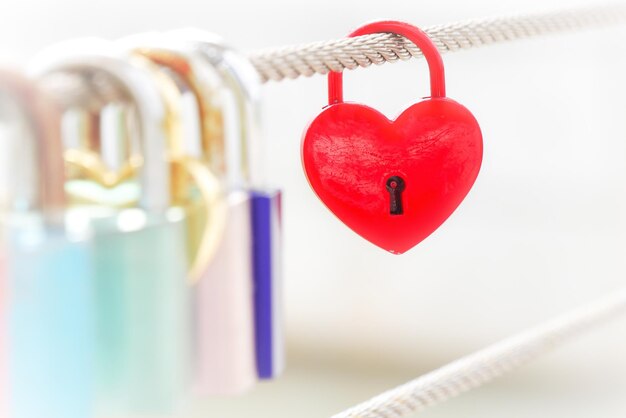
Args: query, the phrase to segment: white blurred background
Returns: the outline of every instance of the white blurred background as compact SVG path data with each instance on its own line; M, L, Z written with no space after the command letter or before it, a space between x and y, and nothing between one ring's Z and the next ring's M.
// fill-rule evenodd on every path
M491 46L444 56L449 96L469 107L481 123L485 144L484 166L474 189L453 216L432 236L404 256L392 256L365 242L337 221L312 194L300 167L299 145L303 129L325 103L326 81L324 76L267 84L264 89L265 140L272 156L270 177L285 192L285 297L290 368L281 380L263 384L242 398L200 401L195 417L324 417L454 359L622 286L626 281L626 43L625 27L564 34ZM594 1L536 0L425 1L373 0L262 1L48 0L3 1L0 5L0 56L3 61L21 65L41 49L57 41L84 36L115 38L138 32L194 26L216 32L244 51L341 37L365 21L390 17L423 26L477 17L587 5ZM421 414L425 417L626 417L626 318L588 335L497 382ZM425 61L412 61L347 73L345 98L376 106L391 117L428 92Z

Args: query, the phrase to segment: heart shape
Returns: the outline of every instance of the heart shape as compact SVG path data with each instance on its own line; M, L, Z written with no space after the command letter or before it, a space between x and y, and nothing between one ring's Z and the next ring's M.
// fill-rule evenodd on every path
M106 188L113 188L121 184L135 175L142 163L142 158L136 155L132 156L117 170L110 170L103 161L100 155L92 151L73 149L69 149L64 152L64 159L67 165L77 171L77 175L96 182Z
M404 253L435 231L452 213L467 195L479 172L482 160L482 137L479 125L469 110L449 98L430 98L410 106L396 120L390 120L373 108L353 103L337 103L326 107L309 126L305 133L302 144L302 156L305 173L312 188L325 205L344 223L358 234L381 248L396 254ZM389 190L390 185L396 188L398 180L404 183L403 189Z

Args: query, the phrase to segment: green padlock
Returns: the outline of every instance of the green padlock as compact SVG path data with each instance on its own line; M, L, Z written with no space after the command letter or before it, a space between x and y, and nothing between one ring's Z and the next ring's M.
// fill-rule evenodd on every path
M106 418L122 416L165 416L174 412L183 397L189 371L189 304L186 278L189 266L186 254L185 215L181 209L171 206L170 163L167 151L168 114L162 94L144 60L128 55L115 44L93 39L64 43L42 54L32 67L42 82L64 106L65 159L71 170L67 189L78 211L87 212L94 227L97 303L97 365L98 415Z

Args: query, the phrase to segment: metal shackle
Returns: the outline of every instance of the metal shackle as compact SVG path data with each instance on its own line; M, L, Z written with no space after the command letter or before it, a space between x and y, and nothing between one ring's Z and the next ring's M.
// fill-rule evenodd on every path
M162 212L170 206L170 174L167 156L166 111L159 89L147 69L136 63L136 57L131 57L114 43L98 39L84 39L62 43L52 47L37 56L30 67L33 75L37 77L45 88L53 93L66 112L77 107L94 107L98 111L102 111L106 106L122 99L137 113L138 144L141 155L140 159L139 180L141 191L139 202L140 207L150 212ZM106 181L106 176L91 175L95 180ZM102 144L102 132L97 135L97 148ZM135 170L131 166L126 174L133 176ZM94 171L94 167L81 167L86 171ZM95 167L96 172L105 166L101 164Z
M229 161L233 159L229 151L233 147L226 143L224 132L224 122L222 95L224 86L220 76L211 65L207 64L206 60L197 54L192 53L186 45L161 33L147 33L126 38L121 41L135 53L147 58L181 79L193 93L196 99L199 128L199 136L195 138L185 138L184 144L178 144L177 150L205 163L214 175L218 177L225 188L230 189L233 183L232 176L240 177L243 175L235 172L241 168Z
M6 202L2 202L6 211L40 211L47 220L59 220L65 205L63 150L60 134L60 114L50 97L46 96L34 82L12 71L0 70L0 126L5 127L0 132L1 140L11 147L8 153L6 163L11 169L11 179L4 179L7 184Z
M263 182L262 152L262 145L259 141L260 125L260 79L257 72L249 61L245 57L226 45L221 38L209 32L193 29L184 29L165 33L166 37L179 42L182 50L186 50L190 54L203 62L205 67L209 66L219 78L218 82L225 88L232 98L234 114L224 114L227 141L226 145L228 174L228 185L232 188L248 188L258 186ZM229 130L236 130L233 135Z
M378 33L393 33L405 37L415 44L419 48L427 62L429 68L430 80L430 98L446 98L445 75L443 61L437 47L427 34L418 27L403 22L395 21L379 21L367 24L350 33L349 38ZM329 105L335 104L343 102L343 72L330 71L328 75L328 93Z

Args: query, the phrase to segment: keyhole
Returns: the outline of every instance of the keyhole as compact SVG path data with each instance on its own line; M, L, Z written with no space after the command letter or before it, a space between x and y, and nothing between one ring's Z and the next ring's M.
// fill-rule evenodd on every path
M403 215L403 210L401 194L405 187L405 182L401 177L397 176L393 176L386 180L386 188L389 193L390 197L390 215Z

